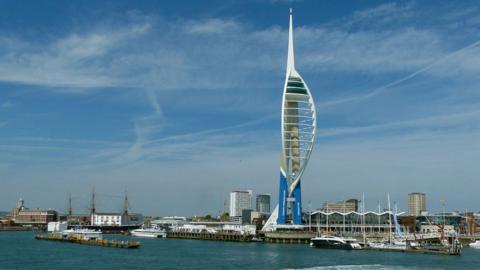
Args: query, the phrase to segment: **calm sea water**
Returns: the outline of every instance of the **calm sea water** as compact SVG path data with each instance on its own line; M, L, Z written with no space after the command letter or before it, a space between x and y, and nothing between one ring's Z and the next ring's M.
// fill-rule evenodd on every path
M141 247L137 250L129 250L89 246L74 244L35 240L32 232L0 232L0 269L146 269L150 270L155 269L375 269L397 270L410 269L480 269L480 250L465 248L462 256L447 256L361 251L324 250L311 248L306 245L290 245L255 243L233 243L209 241L165 239L140 239Z

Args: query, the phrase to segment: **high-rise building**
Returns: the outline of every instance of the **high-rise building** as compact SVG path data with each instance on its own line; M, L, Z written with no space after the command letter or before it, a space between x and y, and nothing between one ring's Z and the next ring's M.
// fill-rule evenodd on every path
M420 215L421 211L426 211L426 197L425 193L414 192L408 194L408 199L409 215L416 216Z
M270 204L271 194L267 193L263 194L258 194L256 197L256 211L262 214L269 214L270 212Z
M329 202L325 202L322 207L321 210L325 212L341 212L339 213L357 212L358 210L358 200L356 199L350 199L348 200L335 203Z
M281 133L282 143L280 167L279 201L277 213L272 216L277 216L276 224L302 224L301 186L301 177L309 160L312 149L315 141L316 127L316 111L314 101L307 85L295 68L293 40L293 31L292 12L290 9L287 68L282 101L281 122Z
M230 217L241 217L242 215L242 211L248 209L252 210L252 193L251 189L246 191L232 191L230 194L230 214L229 212Z

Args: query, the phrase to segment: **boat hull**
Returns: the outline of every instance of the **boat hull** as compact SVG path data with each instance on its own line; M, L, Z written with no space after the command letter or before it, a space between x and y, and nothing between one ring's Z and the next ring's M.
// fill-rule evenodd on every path
M132 236L140 237L155 238L164 238L166 237L166 233L154 233L136 232L131 232Z
M316 248L334 249L353 250L353 249L352 245L348 243L344 243L336 241L326 240L318 240L312 239L311 242L312 246Z

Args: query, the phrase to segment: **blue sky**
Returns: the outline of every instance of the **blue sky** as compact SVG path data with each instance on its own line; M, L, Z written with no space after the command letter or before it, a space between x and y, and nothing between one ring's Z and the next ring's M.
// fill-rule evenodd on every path
M99 195L97 209L114 210L121 208L120 196L126 188L130 195L132 209L146 214L171 215L219 214L230 190L245 189L276 194L278 187L280 108L286 61L288 9L294 7L296 66L309 85L317 105L318 115L318 140L302 182L304 206L319 207L322 202L360 196L365 191L367 208L374 209L378 201L385 205L387 191L402 209L406 209L407 192L427 192L427 208L439 212L443 198L449 210L478 210L480 140L480 64L480 5L474 1L453 2L449 1L253 1L1 1L0 9L0 209L10 209L21 195L29 206L65 209L67 194L72 192L74 211L87 212L89 193L94 185Z

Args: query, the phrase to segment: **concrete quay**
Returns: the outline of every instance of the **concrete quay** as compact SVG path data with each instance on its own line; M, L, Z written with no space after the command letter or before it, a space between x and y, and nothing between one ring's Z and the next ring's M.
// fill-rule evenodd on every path
M316 233L315 232L305 231L274 231L272 232L265 232L264 235L264 241L268 243L272 243L293 244L309 244L311 238L315 237Z
M167 238L187 239L202 240L226 241L235 242L251 242L253 238L253 235L242 234L238 233L222 232L210 233L212 232L167 232Z

